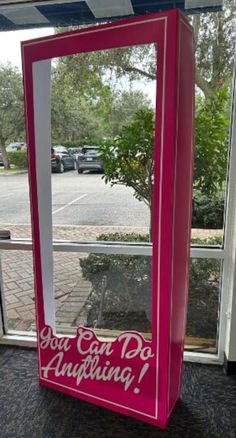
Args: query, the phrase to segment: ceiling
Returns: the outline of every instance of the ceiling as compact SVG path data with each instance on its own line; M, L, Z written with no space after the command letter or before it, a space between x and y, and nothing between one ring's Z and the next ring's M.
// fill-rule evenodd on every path
M72 26L120 19L126 17L144 15L150 13L163 11L169 9L178 8L189 14L207 11L215 11L221 9L223 0L0 0L0 31L13 30L40 27Z

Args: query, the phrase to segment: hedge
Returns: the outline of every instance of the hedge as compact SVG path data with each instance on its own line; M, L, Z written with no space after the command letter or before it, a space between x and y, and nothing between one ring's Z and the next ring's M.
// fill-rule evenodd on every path
M80 260L80 264L84 278L92 283L92 289L84 308L87 315L87 326L106 329L123 330L137 330L143 332L151 331L151 280L152 274L151 257L145 256L116 255L106 254L90 254L89 256ZM187 335L208 338L215 338L217 330L217 319L219 303L219 289L221 261L213 259L191 259L188 309ZM100 235L97 240L114 241L148 242L148 235L114 233ZM194 239L194 244L220 245L220 238Z
M8 157L10 165L13 165L19 168L20 169L26 169L27 167L27 151L23 150L19 151L11 152L8 154Z
M224 193L220 196L215 196L211 198L204 196L197 192L196 191L193 195L192 221L192 228L213 229L223 229L224 213Z

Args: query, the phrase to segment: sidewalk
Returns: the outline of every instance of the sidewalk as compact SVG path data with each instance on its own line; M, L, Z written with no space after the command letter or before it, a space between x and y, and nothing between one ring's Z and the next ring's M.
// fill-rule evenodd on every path
M3 251L1 256L5 302L8 325L8 330L28 331L35 330L35 304L33 270L32 253L29 251ZM87 298L91 290L91 284L83 279L79 262L79 258L88 256L86 254L74 253L64 253L54 252L54 290L56 317L56 324L60 333L75 333L76 327L87 319L83 308ZM121 227L67 226L55 226L53 239L81 241L94 240L101 234L118 232L127 233L136 232L142 234L148 232L148 229L140 228ZM12 239L19 238L31 238L31 227L26 225L7 226L6 224L1 228L10 229Z

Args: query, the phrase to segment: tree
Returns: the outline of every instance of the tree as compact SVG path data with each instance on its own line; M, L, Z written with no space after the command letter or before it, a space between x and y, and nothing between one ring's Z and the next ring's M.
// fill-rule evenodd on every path
M217 89L223 84L230 85L232 73L232 69L234 56L235 42L234 36L235 32L235 21L236 3L229 0L224 0L224 12L215 12L206 14L196 15L192 19L195 32L196 50L196 83L203 92L205 97L208 98L211 92Z
M222 188L225 182L227 159L227 128L228 122L226 114L227 100L229 96L226 88L229 84L231 76L234 49L233 32L234 15L236 8L235 3L226 0L224 12L197 15L192 18L196 39L196 82L202 93L197 99L196 122L196 143L195 188L208 197L215 197ZM104 78L112 87L120 77L131 83L138 78L144 78L148 81L156 79L156 49L154 45L145 45L90 53L85 53L62 59L63 74L69 74L74 84L80 83L82 87L86 84L86 73L94 79L97 74L103 82ZM105 179L113 184L122 184L133 187L136 197L143 200L151 210L152 184L147 187L147 181L144 174L146 162L142 170L141 162L145 159L143 151L138 150L143 145L142 130L145 138L153 137L153 126L148 134L144 120L138 119L138 114L135 120L120 131L115 127L113 134L118 134L118 138L113 142L113 156L111 148L108 144L104 146L102 151L106 174ZM151 161L149 161L149 175L153 164L151 154ZM118 118L121 113L117 104L118 111L114 111ZM107 117L112 120L112 111ZM150 147L152 155L153 140Z
M145 109L140 109L134 116L133 120L122 128L121 135L114 139L113 143L107 142L102 145L100 149L101 155L102 162L103 160L105 172L104 179L106 183L110 182L112 186L118 184L134 188L134 196L139 200L144 202L150 208L150 218L152 214L153 178L153 171L154 161L153 156L154 134L154 118L153 109ZM151 238L152 228L150 224L150 236Z
M206 195L209 199L220 191L224 185L226 180L227 162L228 119L227 115L228 103L228 92L227 87L222 87L213 94L206 100L198 96L196 115L196 137L195 141L196 145L194 184L195 188L201 191L201 194Z
M95 138L99 139L103 137L104 133L103 126L100 113L97 117L96 105L94 104L83 96L79 96L74 93L70 96L66 89L59 89L53 90L52 99L52 136L53 142L60 143L66 140L72 141L86 139L89 141Z
M212 211L208 207L206 221L213 220L217 223L221 222L223 203L218 195L222 190L226 181L227 158L228 120L227 114L228 92L227 87L222 87L213 94L207 100L199 96L196 117L196 150L194 184L195 194L201 192L201 198L195 196L196 208L200 211L211 200ZM130 122L123 127L120 135L112 141L105 142L100 149L105 171L104 179L106 183L125 185L134 189L134 196L149 207L151 219L153 188L153 173L154 117L153 110L145 108L138 111ZM212 212L216 215L215 209L218 204L217 217L211 218ZM152 225L150 225L150 239L152 234Z
M78 140L86 138L89 140L95 138L103 138L106 125L104 127L104 111L108 113L112 101L110 88L104 84L96 73L87 75L80 70L81 76L77 85L73 73L65 74L63 60L56 65L53 71L52 80L52 135L53 141L60 142L64 140Z
M207 99L210 93L223 84L229 85L231 80L235 46L235 22L236 4L230 0L224 0L224 11L199 14L194 15L191 20L195 31L196 51L196 84L201 90ZM112 71L116 71L117 76L126 75L133 79L143 77L149 80L156 80L156 51L154 45L145 45L131 48L121 49L114 49L103 54L103 64Z
M134 89L117 90L112 84L109 85L103 76L99 77L99 72L90 72L86 74L87 71L85 67L80 65L79 70L80 74L72 69L67 76L63 58L56 67L53 72L52 81L52 137L54 142L61 142L64 140L79 140L84 139L91 142L94 138L98 142L107 137L113 137L119 134L124 123L130 120L138 108L143 108L151 105L147 97L142 91ZM71 64L73 58L68 62ZM90 62L87 58L85 62Z
M151 103L145 93L139 90L131 89L129 90L119 91L113 93L113 98L111 107L111 111L109 116L110 132L110 136L114 137L121 134L123 125L131 122L137 110L142 109L151 108Z
M198 14L194 15L191 19L195 32L196 50L196 83L203 93L207 99L209 94L224 83L228 85L232 74L232 69L234 54L235 15L236 9L236 3L230 0L224 0L224 12L217 12ZM131 47L120 48L87 54L80 54L73 57L64 58L63 63L64 71L70 73L71 71L77 72L77 83L81 80L81 71L94 72L98 72L101 77L104 73L108 78L108 71L111 78L118 78L125 76L131 81L142 78L148 80L156 80L156 62L157 54L155 44ZM58 32L66 30L64 29L58 29Z
M4 166L7 170L9 166L6 150L6 143L12 141L24 141L24 130L23 107L23 99L22 78L17 69L12 67L9 63L5 65L0 65L0 148L3 158Z

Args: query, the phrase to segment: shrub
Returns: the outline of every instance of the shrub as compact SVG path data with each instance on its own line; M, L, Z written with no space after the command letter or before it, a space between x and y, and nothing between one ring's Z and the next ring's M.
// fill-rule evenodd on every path
M19 151L11 152L8 154L8 157L10 165L14 165L20 169L26 169L27 167L27 151L23 150Z
M186 333L188 336L208 338L215 339L217 332L217 320L219 305L219 287L220 275L221 261L214 259L206 259L196 258L191 260L190 268L189 289L187 321Z
M229 101L229 93L226 86L222 86L209 95L208 100L197 96L196 119L196 135L195 139L196 147L196 152L194 166L194 187L209 198L212 196L216 197L217 192L223 189L226 181L227 166L228 148L229 119L228 115Z
M81 259L80 263L84 278L90 281L92 285L92 291L86 302L87 314L87 325L91 327L100 327L108 329L125 330L136 330L146 332L151 330L151 258L147 256L140 256L101 254L90 254L87 258ZM187 335L214 338L216 334L219 290L219 261L212 259L192 259L190 269L190 287L188 309ZM108 235L103 234L98 237L98 241L148 242L148 235L113 233ZM220 238L198 239L193 240L194 244L216 245L220 244Z
M210 198L204 195L202 195L198 192L195 192L193 199L192 222L192 228L213 229L223 229L224 209L224 196L215 196Z
M202 238L198 237L192 237L191 240L191 245L201 247L217 247L221 248L222 246L222 236L215 236L211 237L206 237Z
M89 326L103 327L104 328L125 330L132 329L143 331L150 331L151 299L151 259L147 256L114 255L106 254L91 254L85 259L80 260L83 276L92 283L92 291L87 301L88 317L87 321ZM98 240L109 241L136 241L148 242L148 236L142 236L135 234L123 234L115 233L113 234L103 235L99 236Z

